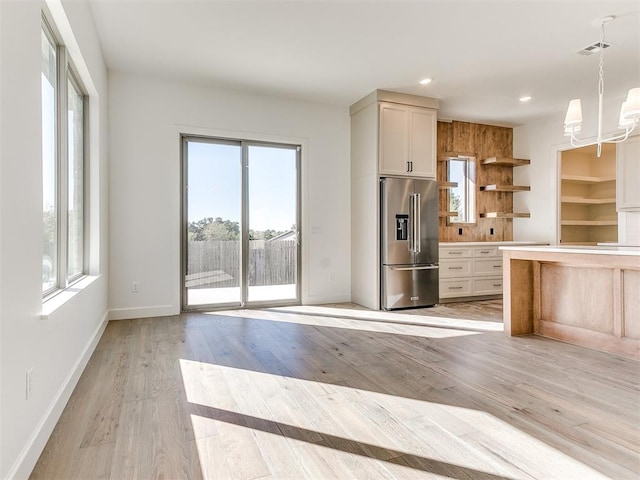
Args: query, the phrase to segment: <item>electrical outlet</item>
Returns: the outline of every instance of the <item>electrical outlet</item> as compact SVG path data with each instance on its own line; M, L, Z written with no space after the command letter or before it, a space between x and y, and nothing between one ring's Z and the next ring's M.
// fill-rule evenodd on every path
M139 293L140 291L140 286L138 281L134 281L133 283L132 281L132 285L131 289L132 293Z
M458 228L458 235L462 235L463 231L463 230L462 228Z
M494 235L494 229L492 226L490 229L490 235Z
M26 399L27 401L31 397L32 391L33 371L33 367L26 371L26 390L25 388Z

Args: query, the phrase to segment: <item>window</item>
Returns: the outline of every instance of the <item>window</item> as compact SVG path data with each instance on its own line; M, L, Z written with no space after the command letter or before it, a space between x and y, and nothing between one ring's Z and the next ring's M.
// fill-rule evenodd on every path
M466 156L448 157L447 166L447 181L456 185L449 188L449 212L457 212L457 215L449 217L449 223L476 223L475 200L475 157Z
M58 256L58 229L57 174L57 152L56 131L57 61L56 48L48 31L43 28L42 35L42 129L42 157L43 179L43 209L44 245L42 283L43 292L49 292L56 287Z
M42 73L41 77L42 115L43 233L42 292L46 296L65 288L84 275L86 262L85 206L85 143L86 117L85 112L86 96L79 81L72 68L65 47L59 44L47 21L43 19L42 38Z
M68 102L68 144L67 167L68 171L67 217L68 226L67 237L67 277L70 282L84 274L84 97L71 77L68 82L67 96Z

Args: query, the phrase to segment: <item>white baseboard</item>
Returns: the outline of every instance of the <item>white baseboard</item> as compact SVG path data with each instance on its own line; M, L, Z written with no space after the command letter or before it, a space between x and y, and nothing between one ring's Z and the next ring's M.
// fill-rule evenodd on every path
M111 309L109 313L109 320L117 320L165 316L178 315L180 312L180 307L173 305L159 305L157 306L123 308Z
M331 296L307 296L302 299L302 305L314 305L336 303L347 303L351 302L351 295L333 295Z
M17 479L27 479L30 475L61 415L78 381L97 345L108 323L108 312L105 312L99 324L55 396L45 412L32 435L6 477L8 480Z

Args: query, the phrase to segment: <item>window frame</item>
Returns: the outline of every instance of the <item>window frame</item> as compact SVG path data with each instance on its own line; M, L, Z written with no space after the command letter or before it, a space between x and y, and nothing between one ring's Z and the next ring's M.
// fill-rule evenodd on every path
M55 282L50 288L42 290L43 301L50 299L79 281L88 274L89 258L89 140L90 136L89 123L89 98L85 87L64 44L59 40L60 36L44 10L42 14L41 30L46 36L56 51L55 127L55 179L56 243ZM82 267L79 273L68 276L69 266L68 262L69 256L69 149L73 147L69 145L68 104L68 83L72 84L82 98L82 209Z
M83 223L82 228L82 268L80 272L70 276L67 275L67 286L73 284L87 274L89 261L88 252L88 238L89 234L88 223L88 197L87 193L88 189L89 179L88 173L89 165L88 159L89 151L87 138L89 130L88 116L89 106L88 96L70 61L67 57L68 67L67 78L68 82L72 83L77 92L82 98L82 219ZM67 250L67 265L66 269L68 274L69 253L68 255L69 236L67 228L67 236L66 240ZM66 194L67 206L67 226L68 228L68 209L69 193L67 184ZM66 161L67 169L69 166L69 156L67 151ZM65 176L68 181L69 174L68 169ZM68 130L65 137L68 139ZM67 103L68 101L68 90L67 92Z

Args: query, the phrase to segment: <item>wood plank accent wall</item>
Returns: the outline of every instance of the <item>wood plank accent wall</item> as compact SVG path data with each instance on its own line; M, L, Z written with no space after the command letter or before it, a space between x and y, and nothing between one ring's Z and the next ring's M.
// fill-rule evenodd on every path
M513 176L513 168L481 165L481 160L491 157L513 157L513 128L511 128L455 121L451 122L437 122L437 153L440 158L444 152L475 153L477 159L476 174L477 224L447 225L447 218L441 217L439 221L439 241L444 242L473 241L506 241L513 240L513 219L480 218L478 214L491 211L513 212L513 193L491 192L480 192L479 186L490 184L512 184ZM448 211L448 202L447 189L440 190L439 211ZM439 182L446 182L446 162L437 162L437 178ZM490 234L490 228L494 228L494 235ZM462 228L462 236L457 232Z

